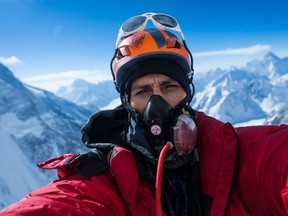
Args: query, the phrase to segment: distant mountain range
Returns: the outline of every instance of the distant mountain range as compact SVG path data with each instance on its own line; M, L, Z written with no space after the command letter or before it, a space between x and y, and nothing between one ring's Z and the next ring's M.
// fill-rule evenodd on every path
M280 118L280 110L283 112L286 110L282 108L287 106L288 102L288 97L287 93L288 85L288 58L279 58L272 53L268 53L262 60L255 60L248 63L246 67L240 68L235 68L225 71L220 69L203 74L195 79L195 85L198 90L195 95L195 99L192 105L198 110L202 110L207 114L215 117L225 122L228 121L234 124L244 123L257 119L263 119L262 124L271 124L288 123L287 118ZM272 119L279 119L279 121L275 121Z
M8 68L0 64L0 145L3 153L0 159L0 209L18 200L29 192L47 183L56 177L55 172L44 172L36 167L36 163L69 152L82 152L88 150L82 145L80 130L91 114L101 109L113 108L120 104L119 96L112 81L106 81L96 84L90 83L83 80L76 80L71 86L61 88L56 94L30 86L26 85L16 78ZM249 62L244 68L232 68L228 70L218 69L202 74L195 73L194 81L196 89L195 97L190 105L194 108L223 121L228 121L237 126L253 124L275 124L288 123L288 58L280 58L269 52L262 60L256 60Z

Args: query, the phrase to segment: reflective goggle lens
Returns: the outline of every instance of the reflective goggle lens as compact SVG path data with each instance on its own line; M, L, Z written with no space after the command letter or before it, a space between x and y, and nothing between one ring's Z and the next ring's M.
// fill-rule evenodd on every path
M136 16L131 18L130 18L126 21L124 22L122 26L122 31L123 29L124 33L128 33L133 32L140 28L145 22L147 18L148 17L142 16Z
M173 28L177 27L178 24L176 20L172 17L167 15L161 14L155 14L157 15L153 15L152 18L157 22L162 25L166 27Z

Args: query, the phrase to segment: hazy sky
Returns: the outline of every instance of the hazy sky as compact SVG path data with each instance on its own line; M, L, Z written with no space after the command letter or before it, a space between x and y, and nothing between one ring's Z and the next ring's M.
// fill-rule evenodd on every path
M128 0L124 1L114 0L0 0L0 62L8 66L17 77L30 84L51 90L56 88L60 85L64 85L76 78L83 78L89 81L95 82L100 79L110 79L109 63L114 51L115 41L120 26L129 17L147 12L158 12L170 14L178 20L185 35L187 43L194 56L195 77L199 73L217 67L226 68L232 65L239 66L244 65L249 60L262 57L270 50L280 57L288 56L288 0L237 0L233 1L229 0L186 0L182 1L164 0Z

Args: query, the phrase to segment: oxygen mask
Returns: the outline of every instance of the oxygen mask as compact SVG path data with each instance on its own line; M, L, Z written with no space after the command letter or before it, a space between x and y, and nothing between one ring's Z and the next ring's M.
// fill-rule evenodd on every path
M188 112L183 113L182 109L178 108L178 107L173 109L165 100L164 98L158 95L152 95L149 100L145 109L143 115L144 130L150 143L153 145L154 149L158 151L168 142L172 142L179 155L185 154L189 154L193 149L195 145L197 136L197 129L196 125L194 121L190 116Z

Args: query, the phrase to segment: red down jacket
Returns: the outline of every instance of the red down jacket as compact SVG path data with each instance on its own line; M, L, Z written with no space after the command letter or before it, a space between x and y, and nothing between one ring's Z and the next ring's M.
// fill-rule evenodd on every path
M201 191L214 199L209 214L215 216L224 215L225 209L228 208L228 215L238 216L247 215L288 215L288 125L246 127L236 128L237 134L232 126L221 122L202 113L198 113L198 119L197 123L198 133L197 141L199 146ZM23 199L0 212L0 216L35 215L83 215L88 216L105 215L155 215L155 191L149 184L139 177L135 160L131 151L115 146L117 153L110 162L110 170L89 178L84 178L73 169L67 165L66 161L75 156L75 154L67 154L40 164L42 168L50 169L55 167L58 171L59 179L29 194Z

